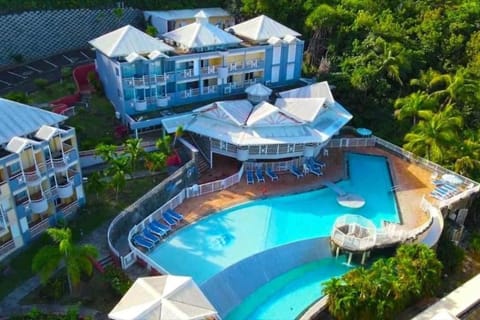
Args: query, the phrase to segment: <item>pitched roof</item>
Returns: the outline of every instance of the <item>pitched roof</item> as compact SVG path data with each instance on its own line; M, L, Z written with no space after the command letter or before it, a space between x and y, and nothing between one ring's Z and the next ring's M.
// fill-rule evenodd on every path
M162 19L167 20L187 19L191 19L195 17L200 11L204 11L206 16L209 17L230 16L230 14L222 8L215 7L213 8L207 8L189 9L179 10L157 11L145 11L145 15L149 15L162 18Z
M13 101L1 98L0 99L0 144L6 143L16 136L23 136L34 132L44 125L54 125L66 120L68 117L54 113Z
M246 21L228 28L227 30L233 30L235 34L255 41L266 41L272 37L283 38L288 35L293 36L300 36L301 34L279 23L265 15L262 15L255 18Z
M187 48L195 48L212 46L234 44L242 42L242 40L227 32L205 21L201 22L199 18L198 21L177 29L171 31L162 35L168 39L170 39L182 45Z
M277 106L288 112L298 118L304 121L309 122L314 122L317 117L322 111L324 108L325 98L279 98L275 102Z
M135 53L143 55L148 54L155 50L161 52L172 51L175 49L161 41L141 31L130 25L128 25L89 41L89 44L109 57L125 57L133 53Z
M272 91L273 90L260 83L257 83L250 86L245 89L245 93L256 96L269 96L271 93Z

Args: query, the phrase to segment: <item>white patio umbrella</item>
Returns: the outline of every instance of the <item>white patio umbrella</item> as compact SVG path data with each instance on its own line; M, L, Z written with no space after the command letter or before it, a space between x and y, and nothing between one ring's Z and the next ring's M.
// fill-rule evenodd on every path
M460 184L464 181L458 176L453 174L445 174L443 175L442 176L442 180L449 183L454 184Z
M202 292L190 277L182 276L164 275L166 276L159 276L138 278L132 286L108 315L110 319L117 320L142 320L173 319L177 320L188 319L204 319L208 317L216 318L217 312Z

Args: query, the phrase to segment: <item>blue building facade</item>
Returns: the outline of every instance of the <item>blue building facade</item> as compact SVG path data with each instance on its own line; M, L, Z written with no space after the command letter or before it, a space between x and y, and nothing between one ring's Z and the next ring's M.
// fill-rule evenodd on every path
M155 111L182 105L220 98L224 99L229 96L242 93L246 87L256 83L261 83L270 87L284 86L296 82L300 78L303 56L304 42L296 37L291 36L284 39L276 38L271 41L254 42L242 37L242 43L226 46L222 44L215 46L210 45L202 50L187 50L179 48L178 43L166 40L167 44L177 44L172 50L152 55L152 52L138 52L136 57L131 55L111 57L105 50L96 50L96 67L108 98L112 102L119 117L133 129L141 127L137 122L143 119L151 119L148 114Z

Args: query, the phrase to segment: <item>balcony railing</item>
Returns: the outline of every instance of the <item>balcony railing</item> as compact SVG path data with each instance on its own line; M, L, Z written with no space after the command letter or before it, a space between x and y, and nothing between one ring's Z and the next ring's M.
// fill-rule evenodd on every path
M184 91L180 91L180 97L183 98L188 98L198 96L200 93L199 89L197 88L193 89L188 89Z
M250 69L262 69L264 66L264 60L252 59L254 60L246 60L245 65L245 70Z
M10 240L5 243L1 245L0 246L0 258L9 254L15 250L15 248L16 248L14 243L13 240Z
M244 68L244 66L243 62L230 62L232 63L228 63L228 70L229 72L242 71Z
M213 75L217 74L219 66L215 65L211 65L213 66L209 66L201 68L201 74L204 75Z
M197 73L196 75L193 69L184 69L182 70L176 70L176 80L178 81L188 79L199 76L198 75Z
M30 207L33 213L39 214L44 212L47 211L48 207L48 202L46 197L42 194L42 195L34 197L34 200L33 197L30 201Z
M68 181L69 182L65 181L63 182L59 182L58 186L56 191L59 197L65 199L63 198L68 198L72 196L73 194L73 189L72 182Z
M165 75L147 75L140 77L123 78L123 83L125 87L142 87L155 85L160 84L165 84L169 77L166 73Z
M59 211L63 212L65 218L76 212L78 209L79 208L78 201L74 201L72 202L67 204L63 204L57 207L57 211Z
M41 175L39 171L35 166L31 166L33 167L26 168L24 171L25 181L26 179L27 184L32 185L36 185L40 183L41 181Z
M211 86L203 87L202 90L202 94L213 94L218 92L218 87L217 85L213 85Z
M31 237L33 238L44 232L49 226L49 223L48 219L45 219L34 225L30 228Z

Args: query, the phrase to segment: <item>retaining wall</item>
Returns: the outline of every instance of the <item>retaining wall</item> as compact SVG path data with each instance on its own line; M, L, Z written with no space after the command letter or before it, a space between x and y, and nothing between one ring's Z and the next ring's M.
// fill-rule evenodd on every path
M114 13L113 9L85 9L38 11L31 11L15 14L2 15L0 19L0 44L0 67L13 64L13 55L21 55L27 61L42 58L66 51L79 48L89 48L88 41L128 24L139 27L143 24L143 16L142 11L131 8L124 8L121 16Z
M221 317L224 317L244 300L248 296L260 287L276 277L292 269L307 263L327 257L331 257L329 242L329 237L322 237L300 241L277 247L267 250L247 258L225 269L208 280L200 286L202 290L209 300L214 306Z

